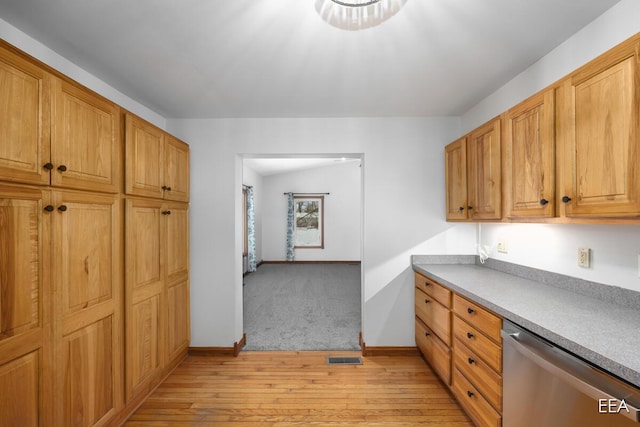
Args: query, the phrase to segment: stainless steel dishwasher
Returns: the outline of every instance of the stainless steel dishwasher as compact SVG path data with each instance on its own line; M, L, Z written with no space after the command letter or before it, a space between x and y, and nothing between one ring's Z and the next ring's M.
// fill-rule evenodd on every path
M640 389L622 381L557 347L540 337L512 323L505 320L502 329L503 345L503 427L589 427L640 426L640 415L638 410L640 403Z

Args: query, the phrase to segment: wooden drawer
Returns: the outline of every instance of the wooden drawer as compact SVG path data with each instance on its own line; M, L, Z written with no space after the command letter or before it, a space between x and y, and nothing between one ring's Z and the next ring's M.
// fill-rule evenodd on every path
M418 288L439 302L444 306L451 309L452 303L452 293L450 290L436 282L416 272L415 277L415 287Z
M448 387L451 383L451 350L418 318L416 318L415 333L416 344L426 359L433 369Z
M477 426L484 427L501 427L501 415L497 412L492 407L488 402L478 391L464 376L458 369L454 368L452 372L452 389L459 402L465 409L467 413L473 420Z
M500 331L502 326L502 322L501 318L491 313L484 308L454 293L453 302L453 309L456 315L457 315L498 343L500 342Z
M499 412L502 408L502 377L498 374L480 358L457 339L454 344L454 364L465 376Z
M450 310L442 305L419 289L415 287L415 314L448 346L451 346L451 317Z
M453 336L463 343L497 372L502 373L502 355L501 346L492 341L475 328L464 321L457 316L453 316Z

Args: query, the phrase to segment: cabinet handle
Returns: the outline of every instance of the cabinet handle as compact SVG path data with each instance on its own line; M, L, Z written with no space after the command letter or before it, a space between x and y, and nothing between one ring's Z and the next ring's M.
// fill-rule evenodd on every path
M540 204L544 206L545 205L549 203L550 202L546 199L542 198L540 201Z
M67 167L65 165L62 165L58 166L57 170L61 172L63 172L67 171Z
M59 210L57 211L63 212L67 211L67 206L65 205L60 205L57 209Z
M470 314L474 314L475 312L476 311L472 308L467 308L467 312Z
M48 205L44 207L44 210L48 212L52 212L54 210L54 206L50 205Z
M50 171L51 170L55 167L54 166L52 163L48 162L43 165L43 168Z
M464 207L462 206L460 206L459 209L460 212L464 211Z
M164 184L161 188L166 191L171 191L171 187L167 186L164 186Z
M425 336L427 337L431 335L430 334L429 332L425 332Z
M426 287L430 286L430 283L425 281L424 284L425 288Z
M164 211L160 212L163 214L161 215L170 215L171 213L171 211L169 210Z
M472 339L474 336L474 334L470 332L466 332L468 333L466 334L468 339Z
M426 299L425 298L425 303L430 303L430 300Z
M470 398L474 396L474 393L473 392L468 390L467 393L468 397L470 397Z
M474 208L470 205L468 206L467 207L468 210L472 210Z
M572 200L571 198L567 196L563 196L561 200L562 200L563 203L567 203L571 201Z
M468 363L471 364L475 363L475 360L473 358L469 357L468 359Z

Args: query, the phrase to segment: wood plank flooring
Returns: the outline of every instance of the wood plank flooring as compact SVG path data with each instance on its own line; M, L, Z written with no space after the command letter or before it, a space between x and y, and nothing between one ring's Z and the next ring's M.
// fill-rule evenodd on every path
M339 366L326 366L326 356L360 356L361 352L250 352L244 351L236 358L229 356L189 356L129 419L124 426L293 426L297 425L338 426L441 426L472 427L473 425L448 391L418 354L411 356L381 356L363 357L363 365Z

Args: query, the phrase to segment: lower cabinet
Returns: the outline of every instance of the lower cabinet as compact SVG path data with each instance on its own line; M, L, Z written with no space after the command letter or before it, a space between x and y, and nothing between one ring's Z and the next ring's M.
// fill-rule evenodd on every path
M450 388L463 408L478 426L501 426L502 400L502 346L500 334L502 319L485 308L455 293L438 283L416 272L415 276L416 292L415 308L416 314L416 344L426 360L440 377ZM433 317L425 316L425 305L434 304L440 305L436 312L441 312L441 302L449 300L448 328L442 328L443 315ZM448 337L442 337L445 332ZM436 295L438 300L433 300Z

